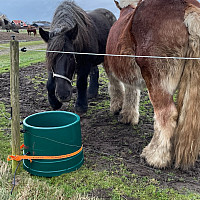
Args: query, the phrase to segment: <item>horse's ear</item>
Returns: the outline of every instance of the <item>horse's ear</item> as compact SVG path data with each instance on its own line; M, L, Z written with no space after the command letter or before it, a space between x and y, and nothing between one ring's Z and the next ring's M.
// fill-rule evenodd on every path
M114 1L116 5L118 9L119 7L119 10L123 9L121 8L118 1L114 0Z
M68 31L66 33L70 40L75 40L77 36L78 32L78 26L76 23L75 27Z
M44 30L40 27L39 29L39 33L43 40L47 43L49 40L49 32Z

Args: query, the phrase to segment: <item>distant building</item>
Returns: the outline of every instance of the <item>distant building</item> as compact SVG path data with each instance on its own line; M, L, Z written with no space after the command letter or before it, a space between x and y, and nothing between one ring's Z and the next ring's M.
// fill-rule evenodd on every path
M15 26L20 26L21 28L26 27L27 27L27 24L21 20L14 20L10 23L13 24L17 25Z
M48 28L46 29L50 28L50 24L51 26L50 22L44 21L37 21L33 22L32 26L35 26L36 28L40 27L44 28Z

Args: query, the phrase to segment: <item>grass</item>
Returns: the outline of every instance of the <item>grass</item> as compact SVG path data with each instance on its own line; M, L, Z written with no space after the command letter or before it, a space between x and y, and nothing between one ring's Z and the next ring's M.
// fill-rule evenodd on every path
M25 46L31 46L44 44L45 43L41 40L37 41L33 41L25 42L19 42L19 47L21 48ZM0 50L3 50L5 48L10 48L10 43L4 43L6 44L1 44L0 46Z
M25 53L20 53L20 67L24 67L29 66L32 64L40 62L44 62L45 60L45 52L39 52L29 51Z
M11 151L10 144L11 139L10 136L10 122L9 117L10 119L10 114L5 111L5 107L3 103L0 102L0 158L5 159L10 152Z
M31 65L32 64L40 62L44 62L45 60L45 52L39 52L29 51L25 53L21 53L20 51L20 65L18 66L22 67L26 67ZM9 55L1 55L0 58L1 61L0 66L0 73L5 73L10 71L10 60Z
M32 64L40 62L44 62L45 60L45 52L39 52L29 51L25 53L21 52L20 53L20 59L19 63L20 62L19 66L22 67L26 67L31 65ZM9 72L10 70L10 59L9 55L5 54L7 55L1 55L0 58L1 61L0 66L0 73L2 73Z
M105 194L108 199L118 200L125 199L158 200L191 200L200 199L200 195L184 190L182 194L179 192L170 188L161 189L160 184L157 180L146 177L140 177L129 172L122 160L116 162L116 158L104 156L98 159L106 159L109 163L109 167L103 170L99 170L95 165L90 163L91 156L95 156L84 151L85 159L85 164L77 171L62 175L58 177L46 178L42 177L32 176L25 171L22 170L22 172L16 176L16 186L12 195L9 194L12 188L12 182L13 176L11 173L11 163L6 162L7 155L9 155L11 151L10 122L9 118L10 114L6 112L6 108L3 102L0 102L0 180L0 199L5 200L35 199L46 200L66 199L77 200L97 200L101 199L101 196L94 196L94 194ZM27 52L25 53L20 53L20 67L24 67L34 63L45 61L45 55L40 52ZM0 55L1 63L0 73L7 72L9 71L9 55L1 56ZM103 101L98 103L98 105L91 106L91 110L107 108L109 107L109 101ZM143 105L150 102L147 98L144 104L141 105L142 115L148 112L148 108ZM33 82L37 88L40 82L43 81L42 77L36 77ZM101 80L101 84L107 84L107 78ZM100 69L100 74L105 73L101 67ZM114 120L112 124L117 124ZM87 114L89 115L90 110Z
M45 52L38 52L32 51L28 51L26 52L20 52L19 55L20 58L19 59L20 64L18 65L21 67L26 67L31 65L32 64L40 62L44 62L45 60ZM10 56L8 52L7 54L1 55L0 56L1 63L0 64L0 73L10 72ZM25 47L23 46L31 48L33 46L44 44L44 42L42 41L33 41L29 42L20 42L19 45L20 48ZM0 46L7 48L9 47L9 43L5 44L1 44ZM0 47L0 51L1 50L4 48Z
M200 196L191 193L179 194L172 189L163 189L159 188L159 183L154 179L144 178L140 178L126 170L124 165L119 166L113 168L112 171L108 170L98 171L94 170L91 166L84 165L77 171L62 175L58 177L47 178L41 177L32 176L26 172L22 172L16 177L17 183L14 191L12 197L10 193L12 186L11 182L13 178L11 174L11 170L10 165L6 162L0 160L0 199L7 199L5 200L14 199L46 199L50 200L61 199L98 199L97 197L95 198L93 194L98 191L102 191L106 192L109 199L117 200L129 198L135 199L148 200L180 200L199 199Z

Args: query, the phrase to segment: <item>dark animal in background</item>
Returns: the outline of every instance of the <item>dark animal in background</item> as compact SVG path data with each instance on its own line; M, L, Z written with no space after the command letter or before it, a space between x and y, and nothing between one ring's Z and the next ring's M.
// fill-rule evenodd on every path
M36 27L34 26L28 25L27 30L28 35L32 35L30 34L33 33L35 37L37 33Z
M47 48L48 51L82 52L87 53L105 53L107 38L110 28L116 20L115 16L109 11L105 9L97 9L91 12L87 13L71 1L65 1L56 9L50 29L50 32L44 31L41 27L39 30L41 37L48 43ZM78 93L75 105L75 111L78 113L85 113L88 108L88 98L93 98L97 96L99 86L98 81L99 73L97 65L104 61L104 57L102 56L77 55L56 53L47 53L48 80L47 83L48 96L49 102L53 109L58 109L62 106L62 102L70 101L72 94L72 80L75 73L77 74L77 80L76 84ZM87 95L87 80L90 73L90 83Z
M8 31L6 32L10 32L10 30L14 32L19 33L19 28L14 24L10 23L7 19L3 19L3 26L2 27Z
M0 27L2 28L4 24L2 17L1 15L0 17Z
M142 76L145 81L154 110L154 134L152 140L144 149L141 155L150 165L160 168L164 168L172 165L174 161L177 168L187 169L195 164L200 152L200 83L200 60L163 59L142 57L138 58L110 57L106 57L104 66L110 80L109 91L111 99L111 111L115 113L120 111L121 121L127 123L137 124L139 119L139 107L140 91L142 83ZM107 44L107 53L116 54L124 54L142 56L184 57L200 57L200 5L198 1L194 0L144 0L139 3L135 9L131 6L120 8L121 12L119 20L114 24L110 31ZM178 90L177 107L173 100L173 94ZM121 85L121 82L125 84L125 92ZM126 0L122 0L121 2L126 2Z

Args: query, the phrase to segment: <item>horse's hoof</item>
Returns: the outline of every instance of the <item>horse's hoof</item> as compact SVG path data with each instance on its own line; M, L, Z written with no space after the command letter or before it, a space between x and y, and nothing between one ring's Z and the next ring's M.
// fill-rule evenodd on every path
M92 99L97 98L98 94L98 92L96 93L88 93L88 99Z
M61 108L62 107L62 103L58 102L57 104L50 104L53 110L57 110Z
M75 115L76 113L80 118L84 116L85 113L79 113L75 111Z
M75 112L79 114L80 115L81 115L87 112L88 108L89 107L84 106L86 107L75 106Z
M150 149L149 146L145 147L141 155L139 156L146 161L148 165L155 167L155 168L164 169L169 166L170 166L171 162L171 157L170 152L164 151L166 150L160 151L159 152L159 147L158 147L155 149Z
M92 99L97 97L98 95L98 87L89 87L87 93L88 99Z
M123 116L124 115L119 114L118 119L119 122L125 124L130 124L130 120L129 120Z
M120 123L127 124L132 124L133 126L138 124L139 120L139 115L135 114L136 115L131 115L132 113L125 112L121 111L119 115L118 120Z
M115 106L112 104L110 107L111 114L112 113L115 115L119 115L122 109L122 106L120 105L115 104Z
M121 109L119 110L114 111L116 112L111 112L115 115L119 115L121 111ZM119 119L119 118L118 117L118 119Z

